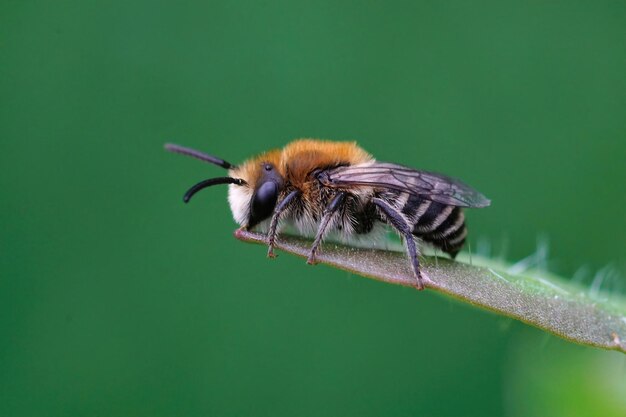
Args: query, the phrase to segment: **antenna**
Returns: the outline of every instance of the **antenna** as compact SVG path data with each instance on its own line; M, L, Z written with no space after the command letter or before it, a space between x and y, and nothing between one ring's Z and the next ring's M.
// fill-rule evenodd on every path
M192 157L200 160L206 162L214 164L223 168L228 169L236 168L236 166L226 161L221 159L204 153L190 148L185 147L175 144L168 143L163 146L168 151Z
M229 184L244 185L248 184L242 179L229 177L219 177L201 181L190 188L184 195L183 200L187 204L193 196L199 191L205 188L215 185L224 184Z

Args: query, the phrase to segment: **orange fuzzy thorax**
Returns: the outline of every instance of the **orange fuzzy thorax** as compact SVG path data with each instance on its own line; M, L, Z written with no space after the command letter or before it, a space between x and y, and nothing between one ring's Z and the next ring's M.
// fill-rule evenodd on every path
M341 165L354 165L373 161L373 157L353 142L338 142L309 139L299 139L290 143L281 150L275 150L269 151L248 160L232 172L233 176L244 179L253 189L262 173L263 163L269 163L274 165L281 175L293 186L297 188L302 186L306 183L308 174L316 169Z
M298 188L304 185L308 180L307 176L316 169L338 166L339 165L352 165L364 163L372 160L372 157L354 142L336 142L306 139L301 139L290 143L282 150L280 170L284 177L286 177L293 186Z

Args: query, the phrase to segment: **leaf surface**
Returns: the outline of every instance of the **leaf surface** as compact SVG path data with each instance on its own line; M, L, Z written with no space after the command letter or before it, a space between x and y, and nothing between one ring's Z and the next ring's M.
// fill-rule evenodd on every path
M508 273L505 265L474 257L472 264L424 255L421 260L426 289L437 291L479 307L512 317L577 343L626 352L626 303L624 299L602 293L591 294L586 288L573 284L553 275L531 270L520 273ZM404 253L392 250L359 248L332 243L326 243L317 255L318 262L349 271L353 273L389 283L413 287L415 281L410 266ZM279 249L303 257L308 256L311 240L299 237L282 235L275 246ZM266 244L264 235L239 229L235 233L235 237L246 242ZM416 290L416 298L421 294Z

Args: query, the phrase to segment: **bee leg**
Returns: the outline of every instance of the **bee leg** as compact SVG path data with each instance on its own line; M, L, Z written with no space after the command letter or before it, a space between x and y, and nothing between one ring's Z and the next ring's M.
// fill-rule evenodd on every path
M314 264L317 251L325 234L330 221L341 205L344 201L347 193L342 191L335 195L331 201L324 210L323 216L307 260L307 264Z
M289 193L282 201L276 205L270 224L269 230L267 236L268 251L267 256L271 258L277 257L276 256L273 251L277 234L277 229L279 220L281 215L285 209L293 199L301 194L299 190L294 190Z
M424 289L420 268L416 244L412 233L411 226L402 215L402 214L385 201L379 198L373 198L372 201L385 215L391 226L397 230L404 238L411 263L416 280L416 286L419 291Z

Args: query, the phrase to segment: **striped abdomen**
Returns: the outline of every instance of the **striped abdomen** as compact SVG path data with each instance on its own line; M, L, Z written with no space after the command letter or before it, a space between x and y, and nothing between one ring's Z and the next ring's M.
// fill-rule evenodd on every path
M467 231L465 224L464 214L461 208L427 200L417 196L409 195L401 210L404 215L413 225L413 234L436 247L449 254L454 258L462 247L466 239Z

